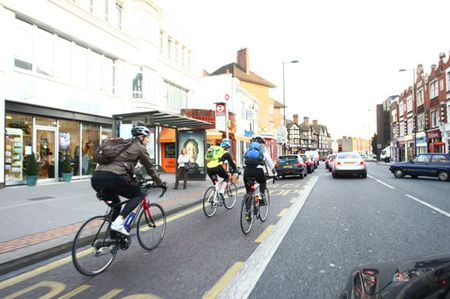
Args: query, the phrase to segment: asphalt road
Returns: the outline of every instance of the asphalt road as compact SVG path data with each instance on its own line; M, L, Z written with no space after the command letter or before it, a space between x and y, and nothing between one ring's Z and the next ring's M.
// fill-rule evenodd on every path
M68 254L0 277L0 297L21 295L25 298L33 298L50 294L49 298L64 296L68 298L120 298L140 294L147 294L147 298L213 298L223 290L222 297L230 289L243 289L250 298L335 298L353 267L367 263L397 259L415 255L439 252L449 249L450 241L447 233L450 228L449 183L431 179L395 179L383 165L369 165L368 179L354 178L333 179L322 163L318 171L302 180L298 179L281 180L274 185L270 184L272 204L268 220L264 223L256 222L250 234L246 236L242 234L239 224L239 201L231 212L221 208L212 219L206 218L201 209L192 208L184 215L169 222L166 236L159 248L150 252L142 250L135 237L130 248L120 252L111 267L102 274L92 278L82 276L74 269Z

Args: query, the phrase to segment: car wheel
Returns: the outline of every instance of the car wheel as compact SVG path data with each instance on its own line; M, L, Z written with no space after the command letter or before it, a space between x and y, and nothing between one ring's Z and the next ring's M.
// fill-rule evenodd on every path
M303 179L304 178L304 174L302 172L299 176L300 179Z
M404 175L403 171L401 171L403 170L398 168L394 170L394 176L397 178L402 178Z
M332 173L332 176L333 178L337 178L337 174L336 173Z
M367 171L366 173L364 173L360 176L363 178L367 178Z
M438 174L438 176L439 180L443 181L447 181L449 178L449 176L448 172L444 171L440 171Z

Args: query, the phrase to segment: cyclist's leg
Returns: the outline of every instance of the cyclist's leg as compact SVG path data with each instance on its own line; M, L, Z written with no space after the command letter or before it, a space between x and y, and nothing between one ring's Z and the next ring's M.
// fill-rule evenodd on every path
M139 185L134 182L127 176L119 176L118 182L114 190L119 195L129 199L120 213L120 217L126 218L130 212L134 210L139 204L145 195L141 191Z
M256 180L259 184L260 193L263 195L266 189L266 178L263 169L259 168L257 168L257 172L255 174Z
M219 166L215 167L217 168L217 175L222 178L223 178L223 182L221 187L220 185L220 193L223 194L224 194L225 189L227 185L229 178L228 179L228 174L223 167L219 165Z

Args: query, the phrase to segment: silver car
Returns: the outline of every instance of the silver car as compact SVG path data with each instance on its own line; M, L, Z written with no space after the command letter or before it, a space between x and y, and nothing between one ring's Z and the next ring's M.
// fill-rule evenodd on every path
M363 178L367 178L367 173L366 162L358 153L352 152L342 152L338 153L335 159L332 164L332 173L333 179L340 175L358 175Z

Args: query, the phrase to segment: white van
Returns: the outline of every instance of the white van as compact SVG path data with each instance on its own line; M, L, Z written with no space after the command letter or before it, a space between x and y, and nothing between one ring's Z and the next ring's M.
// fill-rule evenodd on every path
M380 158L380 160L385 161L383 162L389 163L391 159L391 146L389 146L385 148L381 151Z

